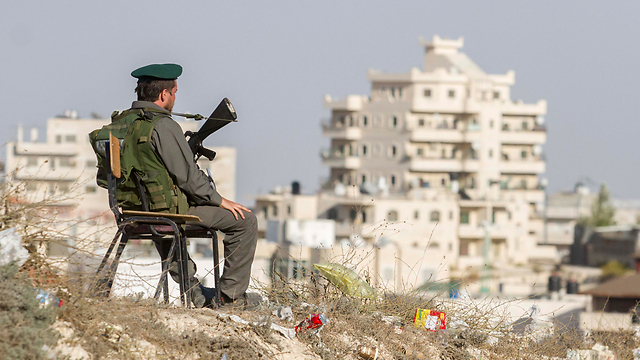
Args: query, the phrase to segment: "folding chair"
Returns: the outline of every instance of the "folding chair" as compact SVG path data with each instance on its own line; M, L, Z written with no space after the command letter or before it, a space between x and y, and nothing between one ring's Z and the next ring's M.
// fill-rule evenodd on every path
M107 178L109 206L115 217L118 229L96 273L96 279L92 288L94 293L105 296L109 295L122 252L130 239L148 239L163 244L163 238L170 236L173 238L167 258L162 264L162 273L153 298L158 300L161 293L164 293L164 302L169 303L168 276L169 266L177 250L180 298L182 305L191 308L191 292L188 275L188 258L186 246L186 237L211 238L213 250L213 272L216 295L214 301L214 305L219 306L221 302L218 242L216 232L208 228L195 225L184 225L188 221L202 221L198 216L153 212L149 211L149 207L145 192L139 177L134 173L134 178L144 211L120 210L117 201L117 178L121 178L120 157L120 144L118 139L111 134L105 150L108 167ZM107 263L117 243L118 247L105 278L101 278L100 274Z

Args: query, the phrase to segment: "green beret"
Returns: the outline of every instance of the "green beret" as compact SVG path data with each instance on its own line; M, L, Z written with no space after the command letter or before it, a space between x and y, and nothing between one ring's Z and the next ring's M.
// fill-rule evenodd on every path
M130 75L141 80L152 80L156 79L163 80L170 80L177 79L182 73L182 66L175 64L151 64L139 68L133 71Z

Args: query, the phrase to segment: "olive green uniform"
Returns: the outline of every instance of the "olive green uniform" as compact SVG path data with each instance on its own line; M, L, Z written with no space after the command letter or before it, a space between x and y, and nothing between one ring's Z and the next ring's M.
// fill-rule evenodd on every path
M224 269L220 280L221 292L231 299L235 299L244 294L248 287L251 273L251 267L255 253L257 238L257 221L255 215L244 212L245 220L240 217L236 220L231 211L219 207L223 198L211 185L207 176L194 163L191 151L179 125L170 117L171 113L152 102L140 101L134 101L131 109L140 109L147 108L167 115L157 121L151 137L151 143L154 150L158 155L177 186L187 195L189 202L188 214L199 216L202 222L197 224L224 232ZM169 249L168 244L156 244L163 260L167 258ZM189 274L192 278L196 270L195 263L189 258ZM177 279L176 271L171 271L172 278Z

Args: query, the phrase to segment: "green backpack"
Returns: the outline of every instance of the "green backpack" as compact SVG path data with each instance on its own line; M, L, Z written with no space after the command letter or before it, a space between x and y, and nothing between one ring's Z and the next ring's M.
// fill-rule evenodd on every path
M151 109L130 109L122 112L113 112L111 123L93 131L89 135L91 144L96 155L98 164L97 183L100 187L107 188L107 181L108 165L106 161L106 150L110 133L119 139L121 150L120 154L121 176L117 181L117 198L119 206L127 210L143 210L142 202L138 194L137 181L141 183L151 211L185 214L189 207L186 195L178 188L151 145L151 136L157 121L166 116Z

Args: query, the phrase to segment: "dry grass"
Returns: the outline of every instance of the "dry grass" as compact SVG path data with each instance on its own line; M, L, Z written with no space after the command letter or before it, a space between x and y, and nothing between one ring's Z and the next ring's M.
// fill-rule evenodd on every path
M31 286L55 290L66 303L57 315L59 323L63 322L72 330L63 340L69 346L80 346L95 359L221 359L224 353L230 359L289 358L360 359L358 352L364 348L378 350L378 359L525 359L564 358L568 349L589 349L597 342L609 346L619 359L632 359L631 351L640 345L636 336L629 332L597 333L586 337L574 331L551 326L554 331L529 331L522 334L513 332L511 321L502 310L504 302L488 299L451 302L440 295L407 290L397 293L378 286L379 297L372 301L346 296L309 268L306 278L293 281L280 276L258 290L270 301L255 311L240 313L242 318L255 324L243 325L219 316L220 312L208 309L189 310L161 305L149 300L133 297L105 299L89 298L82 283L75 283L66 278L59 266L42 255L42 247L49 243L66 244L66 227L59 225L56 212L49 207L61 198L48 198L35 204L21 201L19 189L4 184L0 191L2 228L17 227L32 255L20 272L28 277ZM436 333L414 328L412 322L416 307L445 311L453 325L447 333ZM271 322L291 328L311 313L325 313L331 322L317 331L311 330L299 334L296 341L287 340L269 328ZM272 311L280 306L291 306L295 320L286 322L273 316ZM79 237L74 240L73 252L85 252L91 256L90 239ZM26 310L15 302L2 308L3 313L16 312L25 314ZM345 253L338 263L354 260L354 253ZM19 341L3 343L11 348L25 346ZM364 273L363 277L373 285L379 283Z

